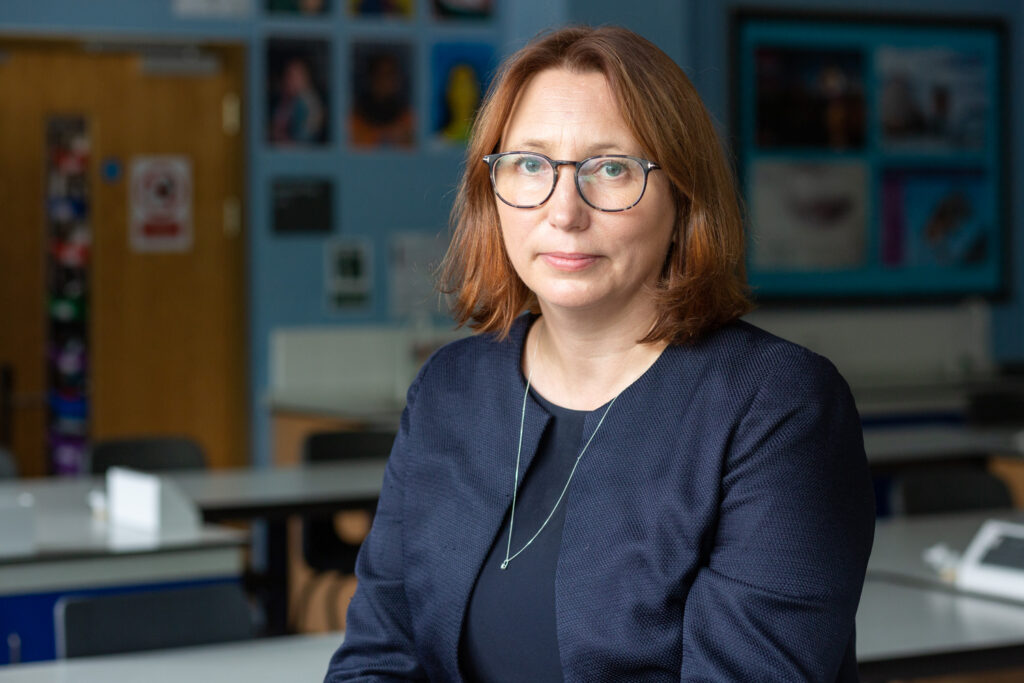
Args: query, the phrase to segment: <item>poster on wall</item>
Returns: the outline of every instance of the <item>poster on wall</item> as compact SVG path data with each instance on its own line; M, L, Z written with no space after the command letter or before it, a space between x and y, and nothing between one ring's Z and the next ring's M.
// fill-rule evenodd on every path
M350 15L356 17L394 17L408 19L414 17L416 0L345 0Z
M367 238L347 237L329 240L325 244L324 262L325 266L324 278L327 307L329 311L342 311L367 308L371 304L373 275L372 268L372 244Z
M392 234L390 244L389 273L390 312L394 318L403 319L431 316L441 311L440 298L435 287L436 273L444 257L449 242L445 235L424 231L400 231Z
M370 42L357 42L352 45L351 60L351 108L349 118L350 143L356 148L384 148L388 147L411 148L415 143L416 116L413 104L412 57L412 45L408 43Z
M273 232L279 234L327 233L332 230L334 212L333 208L334 184L330 179L288 177L290 178L276 178L272 181L271 190Z
M191 160L183 156L134 157L130 162L129 221L129 246L137 252L182 252L190 250L193 245L193 181Z
M322 146L330 140L329 45L327 40L313 39L270 38L266 44L267 140L270 144L281 147L299 147Z
M265 0L266 4L266 11L271 14L312 16L317 16L329 14L331 6L331 0Z
M446 145L459 145L467 142L476 111L489 84L495 65L495 52L492 45L481 43L452 42L433 45L431 59L432 85L431 130L436 141Z
M1006 26L986 18L947 21L867 15L799 15L751 9L734 14L734 133L741 191L749 211L747 262L750 283L760 299L894 301L908 299L955 299L970 296L1000 297L1007 290L1009 234L1004 156L1010 134L1006 112Z
M450 20L478 20L490 18L493 12L493 0L432 0L433 13L436 18Z

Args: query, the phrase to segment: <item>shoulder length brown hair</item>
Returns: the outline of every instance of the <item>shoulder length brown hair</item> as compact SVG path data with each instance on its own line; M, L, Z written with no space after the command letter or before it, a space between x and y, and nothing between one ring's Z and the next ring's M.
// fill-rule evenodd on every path
M676 226L673 242L654 294L658 313L653 326L640 341L687 342L750 311L745 273L742 219L734 178L708 114L693 85L672 59L643 37L621 27L569 27L541 36L506 59L496 76L479 111L468 146L463 176L452 212L453 237L440 271L439 289L453 296L453 313L458 324L506 337L515 318L526 309L537 311L537 299L517 275L505 251L497 209L484 155L496 152L518 96L536 73L560 67L577 73L600 72L606 77L627 125L647 156L658 164L669 179L676 208Z

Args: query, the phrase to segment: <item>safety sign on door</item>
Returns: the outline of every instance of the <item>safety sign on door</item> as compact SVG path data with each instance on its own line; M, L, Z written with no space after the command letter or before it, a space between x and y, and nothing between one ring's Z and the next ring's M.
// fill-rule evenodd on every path
M192 207L193 201L193 190L191 161L183 156L155 156L151 157L136 157L131 161L130 174L129 213L130 220L129 233L130 245L133 250L143 252L178 252L191 250L193 242Z

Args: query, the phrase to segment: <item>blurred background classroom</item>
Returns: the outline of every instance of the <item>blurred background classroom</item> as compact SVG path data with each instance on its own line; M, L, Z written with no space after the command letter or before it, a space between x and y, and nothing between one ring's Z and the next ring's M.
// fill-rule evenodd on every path
M865 680L1008 681L1024 678L1024 440L1024 137L1015 125L1024 118L1024 2L1006 0L797 0L0 0L0 680L89 680L187 664L231 671L245 660L254 680L317 678L341 638L355 552L368 525L408 383L430 351L457 336L431 276L447 245L448 222L474 111L500 60L544 28L576 23L625 25L654 42L684 69L703 97L734 160L748 220L748 270L758 306L750 321L829 357L850 382L861 412L876 488L879 526L858 622L858 657ZM108 669L75 669L84 654ZM148 627L159 612L170 625L158 634Z

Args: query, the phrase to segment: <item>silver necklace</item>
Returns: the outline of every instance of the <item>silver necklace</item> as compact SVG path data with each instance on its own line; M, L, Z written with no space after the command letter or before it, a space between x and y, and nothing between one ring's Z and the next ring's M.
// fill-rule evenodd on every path
M547 517L533 536L514 554L510 554L515 513L524 427L526 406L534 365L533 361L527 378L526 389L523 399L513 490L513 498L510 516L508 539L506 550L506 557L500 566L502 570L506 569L510 562L528 548L540 534L552 518L565 495L579 463L602 424L608 413L618 396L617 394L608 404L592 434L577 457L569 476L559 496Z

